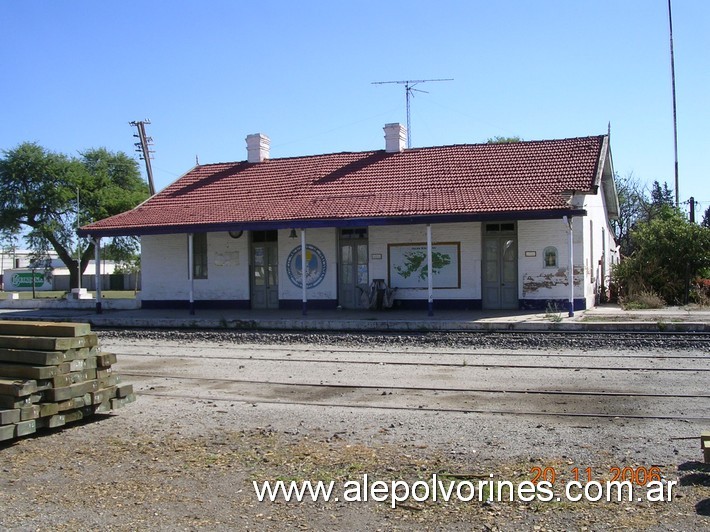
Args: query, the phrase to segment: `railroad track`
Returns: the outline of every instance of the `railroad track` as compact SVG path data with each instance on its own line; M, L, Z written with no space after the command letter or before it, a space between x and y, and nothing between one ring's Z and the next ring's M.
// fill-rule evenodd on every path
M241 395L232 395L226 394L214 395L207 393L195 394L144 390L138 392L138 395L159 397L182 400L219 402L232 403L265 404L288 406L307 406L325 408L339 408L351 410L368 410L411 411L433 413L449 413L522 416L535 417L568 418L590 418L640 420L663 420L705 423L710 422L710 416L702 414L696 415L674 414L653 414L617 412L561 411L523 409L514 409L434 406L390 404L361 404L350 401L331 401L326 403L316 401L260 398L254 399L248 399ZM324 389L333 389L332 385L308 385ZM687 401L686 397L676 397L676 399ZM183 381L183 377L169 377ZM262 386L269 383L254 383ZM510 393L502 390L497 393Z
M458 357L466 355L485 357L490 356L514 358L541 357L594 359L622 359L626 360L641 359L654 359L658 360L671 359L689 359L694 360L706 358L710 358L710 351L705 353L677 355L659 354L639 354L626 352L622 354L597 354L588 352L570 353L542 353L475 351L448 351L444 350L430 351L416 349L416 351L406 351L407 354L426 356L453 356ZM310 346L306 347L295 345L289 347L289 351L301 354L317 354L321 353L334 354L356 353L366 355L382 355L391 353L391 349L348 349L336 347L319 348ZM219 345L202 345L198 347L189 344L178 346L182 349L193 349L203 351L212 351L233 348L243 349L247 347L243 344ZM248 345L249 349L255 352L265 351L270 352L274 351L274 346ZM131 347L150 348L155 347L155 344L134 342ZM142 356L168 357L173 356L143 353ZM197 355L180 355L189 358L201 358ZM203 358L223 358L227 359L232 357L207 356ZM283 349L282 345L277 348ZM129 355L133 353L125 353Z
M673 367L669 368L655 367L625 367L582 365L555 366L551 365L542 366L533 364L497 364L493 363L459 362L397 361L349 360L336 359L326 363L349 365L380 366L447 367L526 369L572 370L576 371L583 370L657 372L710 372L710 367ZM275 357L246 355L226 356L174 355L115 353L122 358L128 356L151 358L176 359L218 360L235 361L253 361L299 363L325 363L327 361L293 357ZM701 357L669 357L667 358L680 359L699 360ZM477 358L487 356L474 353L468 355ZM322 353L331 353L331 350L317 350ZM456 356L461 357L463 353L457 353ZM542 355L526 355L540 357ZM654 358L658 360L665 360L662 358ZM568 354L567 357L576 358ZM417 356L422 353L413 353ZM575 357L579 358L590 358L588 357Z
M710 423L710 391L707 386L710 369L710 350L704 349L691 351L674 348L666 351L626 350L613 336L615 349L569 351L550 353L534 349L497 351L445 344L441 347L414 341L420 335L409 335L404 345L392 345L392 338L401 343L402 335L378 335L351 347L332 342L332 335L319 335L316 342L311 335L299 335L303 342L262 344L275 336L248 336L249 342L233 341L230 333L213 334L142 337L115 343L120 374L136 380L138 394L183 400L196 400L336 408L438 412L574 418L673 420ZM676 339L677 335L653 334L654 338ZM114 340L101 341L111 349ZM694 341L708 335L693 335ZM337 336L350 339L353 335Z
M459 348L547 349L560 348L584 349L603 348L623 348L629 351L656 349L691 350L710 353L710 333L690 332L622 332L602 331L598 332L520 331L457 332L349 333L344 332L242 331L214 329L194 331L154 329L135 329L125 330L105 329L99 331L103 338L129 338L135 341L145 340L174 341L188 343L207 341L229 343L234 345L249 344L296 345L315 344L338 346L359 346L416 347L420 348L428 346Z

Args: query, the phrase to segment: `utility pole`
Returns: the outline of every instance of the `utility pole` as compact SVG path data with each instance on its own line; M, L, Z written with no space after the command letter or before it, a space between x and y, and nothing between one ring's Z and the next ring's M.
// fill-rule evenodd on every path
M77 236L77 288L81 291L81 278L82 274L81 267L81 238ZM77 188L77 215L76 224L77 234L80 227L80 190L81 189ZM33 299L34 297L34 269L33 271ZM79 297L79 294L76 295Z
M412 140L410 113L410 96L413 96L413 91L427 93L427 91L413 88L420 83L433 82L453 81L453 78L448 78L446 79L436 79L414 80L383 81L377 82L372 82L372 84L405 84L406 110L407 143L407 148L411 148L411 138Z
M691 223L695 223L695 201L694 197L691 196L689 200L689 211L690 215L689 215Z
M150 162L154 151L150 149L153 142L152 137L147 137L145 129L145 125L151 123L149 119L146 119L142 121L133 121L128 124L137 128L138 134L134 134L134 137L139 138L139 142L133 143L137 147L136 151L140 153L140 158L145 161L146 169L148 180L150 196L155 195L155 190L151 164Z
M674 148L675 162L674 166L675 174L675 203L676 207L679 207L679 180L678 157L677 125L676 102L676 91L675 76L674 61L673 38L672 13L671 10L671 0L668 0L669 33L670 39L671 78L672 84L672 99L673 117L674 139Z

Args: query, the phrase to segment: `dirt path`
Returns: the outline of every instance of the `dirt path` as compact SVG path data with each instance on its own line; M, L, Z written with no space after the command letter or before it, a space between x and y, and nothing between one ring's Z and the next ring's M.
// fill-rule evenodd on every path
M621 359L615 350L586 351L583 358L569 358L579 350L548 353L527 350L494 352L442 346L400 349L329 346L240 345L115 337L102 339L102 348L120 353L117 368L140 394L137 402L113 415L34 438L28 438L0 449L0 528L38 530L80 530L106 528L118 530L267 529L502 529L615 529L686 530L710 527L710 469L701 464L697 435L710 424L701 418L710 404L706 397L710 356L700 351L649 351ZM388 501L344 502L344 486L350 481L431 481L434 474L445 483L497 479L519 484L554 468L556 496L576 473L601 481L610 480L614 467L642 473L655 469L667 481L680 482L671 502L551 502L405 501L392 508ZM340 501L258 502L252 481L333 481ZM560 392L611 392L623 395L555 395ZM604 412L619 416L589 417L584 414ZM535 394L502 394L510 388ZM676 394L695 398L657 397ZM643 396L623 396L624 391ZM510 413L485 413L505 409Z

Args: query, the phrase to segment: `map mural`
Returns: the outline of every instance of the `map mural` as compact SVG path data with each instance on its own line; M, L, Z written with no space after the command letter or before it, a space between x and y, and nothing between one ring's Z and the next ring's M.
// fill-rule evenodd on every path
M389 270L389 285L398 288L427 288L429 271L429 266L427 262L427 249L426 244L392 244L388 245ZM460 243L441 243L432 245L432 263L433 287L438 288L460 288Z

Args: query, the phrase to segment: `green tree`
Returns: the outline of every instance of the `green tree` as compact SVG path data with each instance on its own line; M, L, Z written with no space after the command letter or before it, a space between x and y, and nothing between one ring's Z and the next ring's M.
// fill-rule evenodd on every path
M639 223L630 235L635 249L631 257L626 257L615 269L614 274L615 280L624 288L627 295L631 297L641 290L650 290L661 296L669 304L683 303L689 282L698 277L705 275L710 267L710 229L691 223L678 209L665 207L656 217L647 222Z
M664 213L669 209L675 209L675 203L673 189L669 188L665 181L662 186L658 181L654 181L651 190L651 200L649 206L649 211L647 215L647 219L651 219Z
M69 157L49 151L34 143L26 142L12 150L4 151L4 158L0 159L0 229L17 232L24 228L28 231L24 239L39 258L52 248L69 269L71 286L78 286L79 272L83 272L94 253L93 241L76 238L76 228L81 225L119 213L134 207L148 196L148 187L141 178L137 162L122 152L114 153L102 148L88 150L79 157ZM135 249L138 245L131 239L115 240L115 246Z
M631 232L637 223L643 220L647 220L649 211L649 201L644 190L643 186L637 178L631 173L624 177L616 176L615 180L619 202L619 215L617 219L611 221L614 232L615 238L620 247L621 256L629 256L633 251Z
M703 227L710 228L710 205L706 210L704 214L703 219L701 224Z
M495 136L487 139L486 143L491 144L495 144L514 143L521 142L524 140L518 136L504 137L506 136Z

